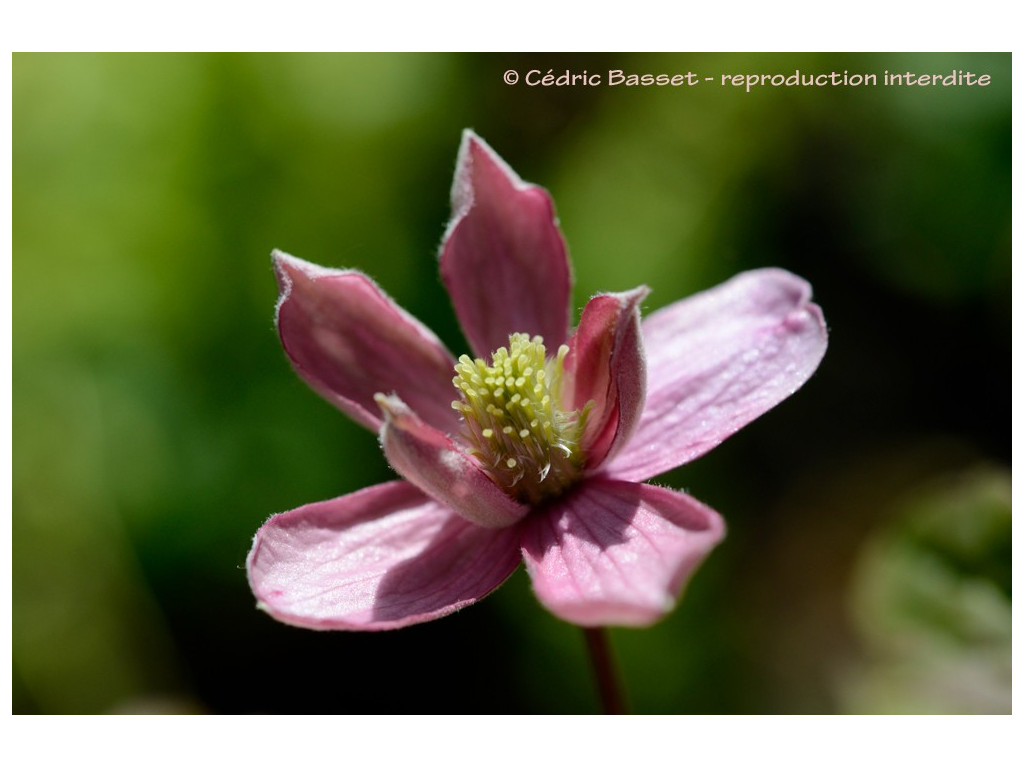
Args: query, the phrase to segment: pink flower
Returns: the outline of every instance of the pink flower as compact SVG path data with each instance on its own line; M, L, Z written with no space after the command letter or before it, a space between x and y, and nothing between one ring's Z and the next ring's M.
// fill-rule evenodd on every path
M539 600L556 616L579 625L648 625L669 613L691 574L725 534L719 514L685 493L642 482L696 458L797 390L818 366L828 342L824 321L805 281L778 268L753 271L656 312L641 322L640 305L648 289L594 296L585 306L578 328L569 334L571 277L567 254L548 193L521 180L478 136L464 132L452 192L453 215L440 250L440 271L475 356L455 359L433 333L394 303L363 272L323 268L275 251L274 261L281 291L276 310L278 334L295 369L320 395L375 432L392 467L405 478L273 516L257 533L247 563L250 585L261 607L281 622L317 629L375 630L402 627L447 615L488 595L524 561Z

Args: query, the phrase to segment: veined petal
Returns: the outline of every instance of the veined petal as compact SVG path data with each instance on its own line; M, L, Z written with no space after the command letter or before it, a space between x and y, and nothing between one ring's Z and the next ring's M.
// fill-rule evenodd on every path
M511 332L542 336L548 349L557 349L566 339L569 323L571 275L565 244L556 222L552 201L544 189L524 182L483 140L468 130L463 133L451 195L453 215L443 239L440 256L440 271L466 336L477 357L486 358L497 349L507 345Z
M743 273L716 287L669 306L647 317L642 326L647 356L648 389L645 409L631 441L606 467L608 474L622 479L644 480L697 458L795 392L814 373L827 347L827 331L820 307L810 302L811 288L805 281L781 269L765 269Z
M397 481L371 487L336 499L307 505L271 518L257 533L247 563L249 582L260 607L282 622L312 629L380 630L402 627L444 616L489 594L514 571L520 559L516 529L486 529L467 522L405 482Z
M652 486L592 477L575 493L543 513L529 518L523 531L523 556L538 599L556 616L582 626L614 625L648 626L671 611L685 583L714 546L724 537L725 527L720 515L686 494Z
M628 292L595 296L586 304L579 325L571 340L566 366L572 393L572 409L581 409L592 402L581 443L591 472L616 453L631 437L643 410L646 390L646 365L640 327L640 302L650 293L648 288L640 287Z
M483 472L478 463L446 435L423 422L399 398L382 396L376 399L386 417L380 433L381 443L389 462L395 470L429 496L446 505L466 519L478 525L495 528L513 525L529 513L529 508L515 501L503 492L488 475Z
M373 398L377 392L396 392L413 406L427 422L442 429L455 429L458 419L451 408L453 357L437 337L425 326L393 302L369 277L359 271L327 269L275 250L273 257L280 288L275 321L285 350L298 374L326 399L360 423L376 431L382 422Z

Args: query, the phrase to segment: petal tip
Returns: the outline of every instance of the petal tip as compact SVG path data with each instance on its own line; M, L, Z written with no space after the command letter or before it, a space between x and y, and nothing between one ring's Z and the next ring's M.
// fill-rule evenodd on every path
M294 256L278 249L274 249L271 254L274 267L279 274L286 274L290 276L302 275L314 279L324 276L358 272L357 270L347 269L338 269L319 265Z
M651 288L646 285L642 284L636 288L617 294L621 297L620 299L623 303L633 309L639 310L640 304L651 294Z
M289 272L302 269L302 265L307 264L304 261L284 251L274 248L271 254L272 264L276 271L281 272Z
M304 278L314 280L331 275L352 274L361 274L356 270L331 268L312 263L291 255L279 249L273 249L271 257L279 289L279 298L276 308L277 312L290 293L296 279Z
M394 393L387 395L381 392L374 394L373 399L380 408L384 416L386 422L394 422L405 416L408 416L411 412L407 405Z
M292 262L297 261L294 257L278 249L274 249L271 254L272 265L279 292L278 302L275 308L275 318L278 313L281 305L291 289L292 283L292 278L290 273L292 268Z
M777 267L771 267L752 271L752 275L761 275L774 283L776 287L781 288L791 295L794 303L800 305L805 305L809 303L813 293L811 284L803 278L785 269Z
M486 145L486 142L471 128L463 128L459 149L457 155L457 159L456 166L462 166L469 158L469 154L474 146L482 144Z
M522 190L534 186L525 182L521 178L487 142L470 128L465 128L463 133L456 161L456 168L451 193L451 200L453 213L452 222L459 221L472 206L474 201L474 189L479 181L477 177L480 166L488 166L506 179L515 190Z
M804 310L809 314L811 318L827 336L827 324L825 320L823 312L818 304L814 303L808 303L804 306Z

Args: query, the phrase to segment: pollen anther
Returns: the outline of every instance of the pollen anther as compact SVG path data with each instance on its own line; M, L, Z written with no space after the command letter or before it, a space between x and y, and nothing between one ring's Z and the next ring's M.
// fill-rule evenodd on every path
M509 337L509 345L496 350L489 365L482 359L471 360L467 354L459 358L453 383L462 398L451 404L462 416L462 431L471 453L477 457L482 468L510 495L519 500L535 504L561 493L582 476L585 459L580 444L588 408L569 410L563 408L563 373L568 347L562 344L554 357L547 359L542 337L514 334Z

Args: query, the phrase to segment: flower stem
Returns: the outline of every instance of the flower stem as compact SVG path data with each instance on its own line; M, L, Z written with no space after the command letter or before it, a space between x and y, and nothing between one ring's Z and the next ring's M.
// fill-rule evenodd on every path
M602 704L604 714L626 714L624 694L615 667L606 628L602 627L584 627L583 630L591 663Z

